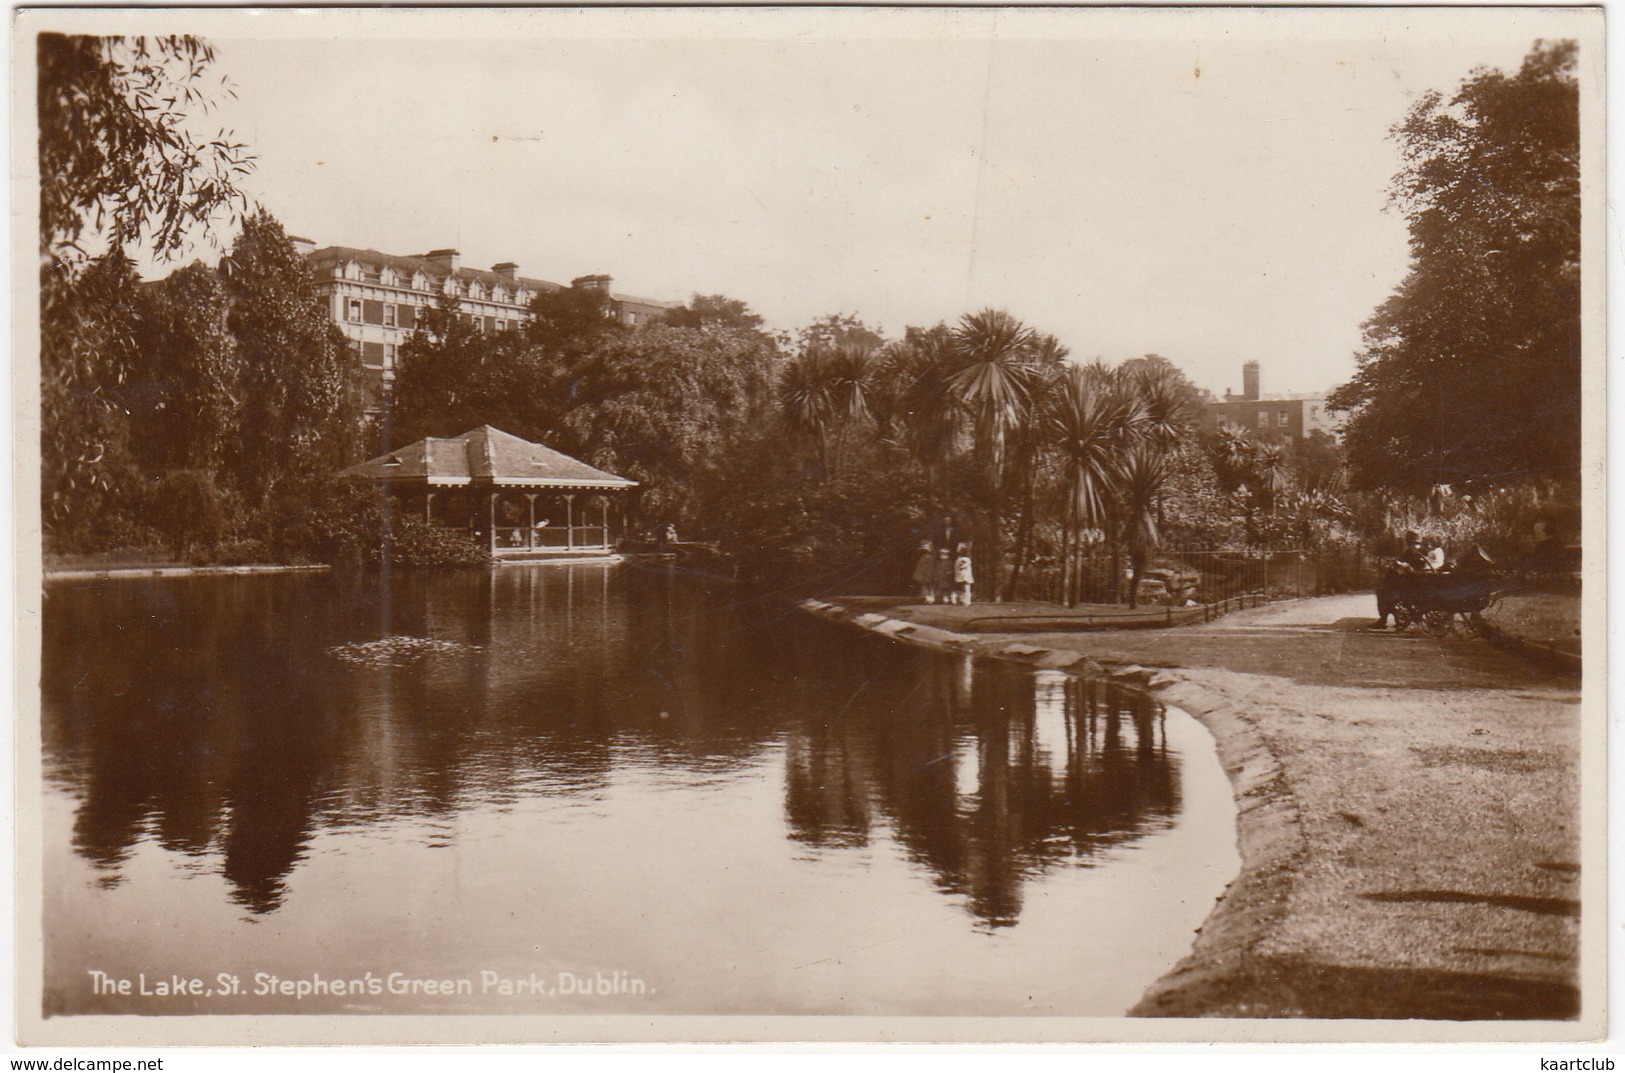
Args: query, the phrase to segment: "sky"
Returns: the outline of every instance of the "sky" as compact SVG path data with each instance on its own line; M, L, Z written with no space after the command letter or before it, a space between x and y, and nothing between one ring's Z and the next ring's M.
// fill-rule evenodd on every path
M248 188L291 232L317 242L407 254L456 246L471 267L515 260L522 274L559 281L603 271L623 293L676 301L716 292L743 299L775 328L791 330L829 313L853 314L891 336L989 306L1007 310L1085 359L1165 354L1208 390L1241 389L1241 363L1259 360L1265 393L1326 391L1352 374L1362 323L1406 273L1404 217L1384 207L1400 158L1388 130L1426 90L1451 90L1477 65L1515 69L1535 38L1564 35L1564 15L1549 10L1107 11L936 10L644 11L183 13L212 43L237 95L201 121L234 129L258 157Z

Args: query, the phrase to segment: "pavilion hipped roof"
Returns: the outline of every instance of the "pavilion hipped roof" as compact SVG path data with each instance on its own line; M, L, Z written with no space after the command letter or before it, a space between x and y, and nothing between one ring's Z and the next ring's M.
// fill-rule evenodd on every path
M398 483L420 483L432 486L487 484L516 488L613 490L637 487L635 482L593 467L556 451L486 425L451 438L427 438L344 470L340 476Z

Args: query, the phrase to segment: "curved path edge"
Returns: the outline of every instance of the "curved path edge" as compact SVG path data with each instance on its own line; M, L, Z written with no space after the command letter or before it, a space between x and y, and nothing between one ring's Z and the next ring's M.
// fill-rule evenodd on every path
M1140 1001L1128 1012L1132 1016L1208 1017L1217 1013L1259 1017L1292 1015L1287 1009L1236 1009L1232 1002L1213 1003L1213 995L1227 991L1226 978L1243 977L1249 954L1271 931L1284 914L1297 864L1307 852L1298 809L1281 767L1253 723L1224 696L1163 667L1153 670L1135 664L1104 661L1065 649L1001 643L895 619L876 612L859 612L829 601L808 598L799 606L812 615L940 651L959 651L1082 676L1112 679L1150 691L1199 720L1214 738L1220 762L1231 783L1237 809L1237 835L1241 866L1199 929L1190 953L1151 985Z

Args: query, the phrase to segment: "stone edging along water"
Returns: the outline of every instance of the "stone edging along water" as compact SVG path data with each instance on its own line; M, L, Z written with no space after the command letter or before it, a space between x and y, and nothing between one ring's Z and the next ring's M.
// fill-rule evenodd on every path
M97 567L46 569L43 575L44 582L75 580L105 580L109 579L220 575L238 575L328 571L330 567L323 564L307 565L237 565Z
M856 612L837 603L808 598L799 605L805 611L826 620L848 624L910 644L1007 660L1036 669L1053 669L1083 677L1102 678L1150 691L1199 720L1214 737L1220 762L1230 780L1237 807L1237 837L1242 866L1199 929L1191 952L1149 988L1128 1014L1135 1016L1201 1016L1200 999L1186 999L1220 985L1274 929L1286 913L1287 895L1307 851L1296 804L1279 764L1253 722L1223 696L1185 679L1175 671L1099 661L1075 651L985 640L892 618L877 612ZM1271 1011L1258 1010L1255 1015L1268 1016Z

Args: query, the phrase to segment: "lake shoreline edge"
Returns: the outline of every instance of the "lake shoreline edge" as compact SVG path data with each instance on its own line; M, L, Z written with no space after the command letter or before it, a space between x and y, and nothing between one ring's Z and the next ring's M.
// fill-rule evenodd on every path
M1011 644L997 635L975 638L880 615L859 613L834 599L807 599L798 606L811 615L938 651L955 651L1083 677L1101 678L1149 691L1196 718L1213 737L1221 766L1230 782L1237 811L1237 842L1242 864L1198 929L1189 953L1150 985L1129 1016L1190 1017L1213 1016L1216 995L1226 990L1225 979L1253 945L1263 940L1285 911L1286 895L1296 864L1307 851L1294 800L1285 786L1279 763L1255 728L1226 698L1170 671L1104 661L1076 651ZM1284 1010L1257 1010L1245 1016L1283 1016Z
M836 596L801 601L800 610L825 621L858 628L909 644L1115 682L1147 691L1196 718L1210 733L1234 796L1240 868L1200 925L1187 955L1151 984L1126 1015L1138 1018L1306 1020L1328 1018L1345 1023L1396 1018L1434 1020L1438 1039L1457 1038L1444 1024L1469 1025L1483 1020L1541 1022L1554 1040L1574 1033L1579 995L1553 980L1508 987L1504 978L1486 977L1456 958L1442 976L1447 990L1491 993L1495 1010L1473 1013L1410 979L1398 963L1352 971L1318 958L1304 959L1274 952L1271 939L1289 924L1314 927L1330 923L1327 906L1293 905L1305 871L1332 860L1333 847L1316 845L1308 835L1290 770L1268 743L1268 735L1225 686L1203 682L1208 672L1161 661L1153 667L1091 651L1088 641L1067 647L1052 636L1027 645L1019 635L986 633L969 636L908 621ZM1357 815L1371 805L1356 792L1347 801L1348 815ZM1255 676L1238 669L1228 673L1245 678Z

